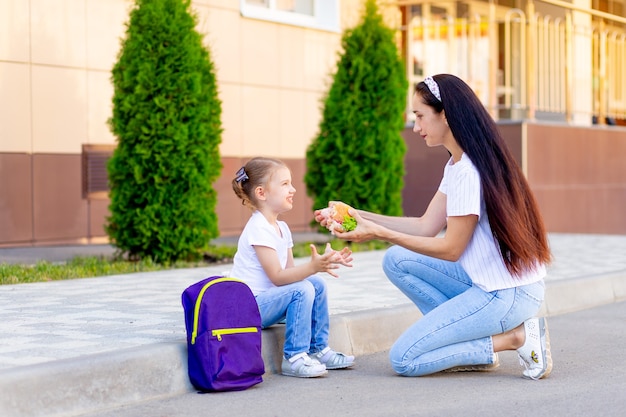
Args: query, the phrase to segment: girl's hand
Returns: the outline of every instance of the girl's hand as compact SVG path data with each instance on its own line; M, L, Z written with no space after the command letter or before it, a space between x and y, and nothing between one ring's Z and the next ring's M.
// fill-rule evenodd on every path
M334 270L339 268L340 264L351 268L352 264L352 253L349 248L345 248L340 251L336 251L331 248L330 243L327 243L324 254L318 254L316 247L312 244L310 245L312 254L311 257L311 263L317 272L325 272L336 278L339 276Z
M329 242L326 245L325 253L329 252L329 251L339 255L339 257L340 257L338 262L342 265L349 267L352 267L352 252L350 248L346 247L344 247L341 251L337 251L333 250Z

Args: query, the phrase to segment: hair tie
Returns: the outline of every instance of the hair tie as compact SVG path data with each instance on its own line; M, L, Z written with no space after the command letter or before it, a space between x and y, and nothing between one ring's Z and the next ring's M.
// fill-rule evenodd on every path
M237 171L235 181L238 183L248 180L249 178L246 172L245 171L244 167L242 167Z
M424 79L424 83L425 83L432 94L441 102L441 97L439 87L435 80L430 76L429 76Z

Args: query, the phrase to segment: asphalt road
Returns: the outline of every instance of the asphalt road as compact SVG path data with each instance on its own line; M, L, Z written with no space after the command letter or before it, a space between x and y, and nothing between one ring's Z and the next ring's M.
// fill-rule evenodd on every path
M353 369L330 371L328 377L313 379L300 379L275 375L267 375L264 382L246 391L238 392L200 394L193 393L105 411L88 415L93 417L252 416L476 416L484 417L521 416L626 416L626 301L550 318L548 322L550 331L554 368L550 377L544 380L534 381L521 379L521 369L515 352L505 352L501 354L502 365L496 371L488 372L443 373L421 378L408 378L396 376L390 368L386 352L357 358L357 363Z

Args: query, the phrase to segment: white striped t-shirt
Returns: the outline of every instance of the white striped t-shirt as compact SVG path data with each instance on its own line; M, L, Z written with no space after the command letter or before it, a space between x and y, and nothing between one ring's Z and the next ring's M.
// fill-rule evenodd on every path
M447 202L446 207L447 217L453 216L478 215L479 221L472 237L465 250L458 261L471 278L475 285L488 292L533 283L543 279L546 273L545 267L542 263L536 269L527 271L521 276L515 277L508 271L490 227L483 198L479 172L467 155L463 154L461 160L455 164L451 157L444 169L444 175L438 190L447 195Z

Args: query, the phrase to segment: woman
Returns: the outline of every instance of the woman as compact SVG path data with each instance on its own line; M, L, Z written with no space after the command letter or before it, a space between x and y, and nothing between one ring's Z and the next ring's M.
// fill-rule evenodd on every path
M357 221L356 230L349 232L334 231L338 238L357 242L378 239L395 244L385 254L383 268L390 281L413 301L424 316L403 333L390 350L390 359L395 372L407 376L422 376L445 370L491 370L499 365L497 352L517 349L525 378L538 379L548 377L552 368L548 331L545 318L532 317L538 312L544 297L545 266L551 259L545 228L536 202L526 180L500 135L494 122L469 86L454 75L440 74L426 79L416 86L412 104L416 119L414 129L430 147L444 146L451 156L445 167L442 182L422 217L416 218L385 216L351 208L349 212ZM323 225L327 223L321 210L316 210L316 220Z

